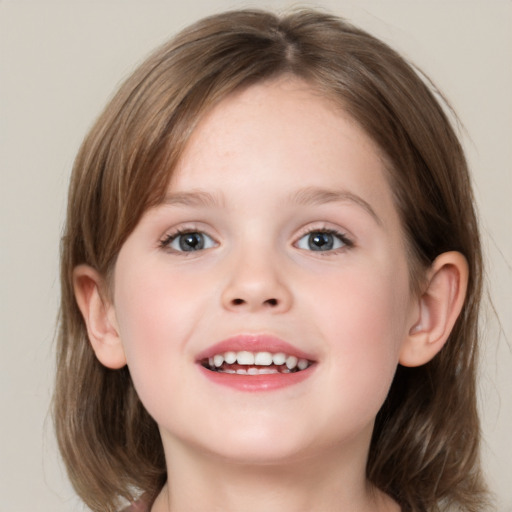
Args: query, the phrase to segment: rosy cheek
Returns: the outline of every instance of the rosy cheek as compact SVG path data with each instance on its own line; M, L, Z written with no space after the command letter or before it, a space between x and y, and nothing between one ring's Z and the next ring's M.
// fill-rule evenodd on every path
M332 331L329 336L340 341L333 347L349 360L356 357L364 358L370 367L378 367L387 362L393 365L397 356L398 339L400 335L397 328L397 315L401 314L399 305L397 303L391 280L377 273L370 272L366 269L359 272L353 271L348 273L339 281L339 285L332 288L328 294L324 307L319 310L318 314L324 316L324 324L329 326Z
M116 311L121 335L130 368L134 370L145 367L156 369L172 363L173 359L180 357L183 346L187 338L190 325L194 325L194 312L200 308L199 298L204 296L204 288L198 289L198 281L173 270L165 260L150 261L144 266L136 263L137 257L127 252L119 259L116 273L119 277L119 285L116 289Z

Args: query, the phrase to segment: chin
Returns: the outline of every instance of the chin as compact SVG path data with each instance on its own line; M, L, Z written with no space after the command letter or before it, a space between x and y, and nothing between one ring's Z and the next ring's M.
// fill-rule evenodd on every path
M233 446L233 449L219 451L221 450L210 451L211 455L225 462L242 466L282 466L297 463L302 460L308 458L303 449L295 448L284 449L281 447L269 447L268 445L264 447L253 447L247 450L247 447Z
M312 456L315 448L319 449L309 433L299 429L287 428L280 421L278 425L272 424L245 426L238 425L238 428L224 429L220 437L214 436L210 437L207 442L203 444L203 448L212 455L237 464L248 465L280 465L295 462Z

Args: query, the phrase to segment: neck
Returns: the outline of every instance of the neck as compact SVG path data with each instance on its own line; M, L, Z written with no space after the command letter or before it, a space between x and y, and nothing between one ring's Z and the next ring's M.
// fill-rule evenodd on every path
M268 512L308 512L312 510L363 512L395 512L400 509L390 498L370 485L365 478L365 458L356 460L348 458L345 464L341 464L336 450L321 457L270 464L235 463L199 452L172 450L173 455L168 458L168 482L156 500L151 512L197 512L206 510L228 512L254 512L264 510Z

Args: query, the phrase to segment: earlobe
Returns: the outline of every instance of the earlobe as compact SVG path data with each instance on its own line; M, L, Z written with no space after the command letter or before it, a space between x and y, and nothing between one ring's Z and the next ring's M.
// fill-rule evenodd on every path
M119 334L113 305L104 297L104 280L96 270L87 265L78 265L73 272L73 281L75 297L85 322L90 342L98 360L107 368L118 369L126 365L126 359Z
M417 315L402 346L399 360L400 364L411 367L423 365L429 361L441 350L448 338L463 307L467 288L468 276L468 265L466 259L461 253L453 251L444 253L437 257L430 268L427 278L426 288L419 298L419 306L417 310Z

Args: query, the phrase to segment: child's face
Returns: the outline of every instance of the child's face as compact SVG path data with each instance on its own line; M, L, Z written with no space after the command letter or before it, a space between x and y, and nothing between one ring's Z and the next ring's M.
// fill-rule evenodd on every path
M165 203L147 212L121 249L115 268L114 304L116 320L133 380L143 403L159 424L168 456L192 447L239 461L270 462L343 454L362 460L368 446L375 417L390 387L402 346L417 315L417 302L411 294L404 240L382 161L374 144L349 117L301 81L286 78L254 86L221 102L198 126L171 181ZM227 365L218 373L202 366L207 357L231 351L282 352L308 360L309 367L301 372L281 373L283 367L271 366L261 375L233 375L228 371L252 367Z

